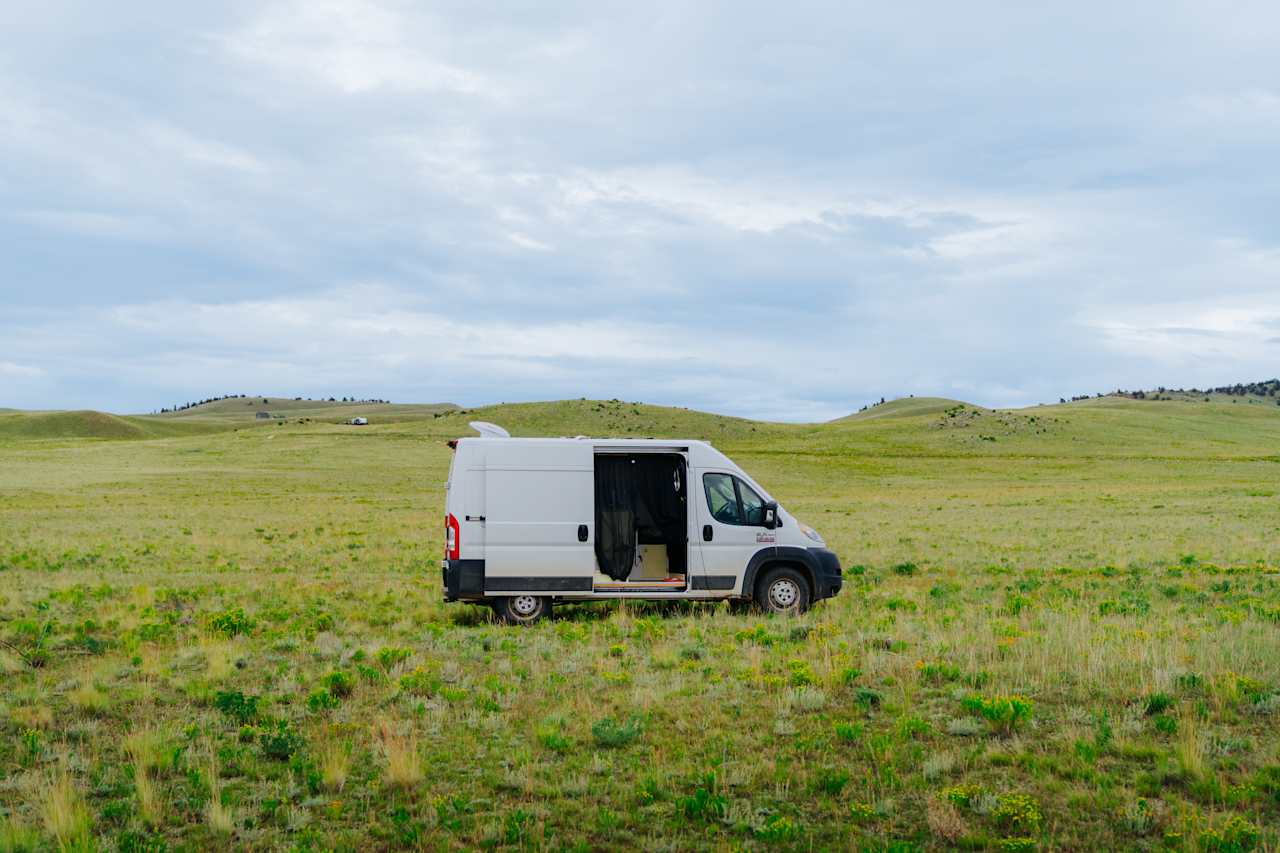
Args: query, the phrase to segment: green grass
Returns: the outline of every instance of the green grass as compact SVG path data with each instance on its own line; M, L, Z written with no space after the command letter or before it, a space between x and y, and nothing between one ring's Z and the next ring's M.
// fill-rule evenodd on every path
M945 405L892 417L858 417L821 425L778 425L615 401L574 401L411 413L356 429L303 416L248 429L239 413L120 420L203 430L199 433L77 438L54 430L0 439L0 845L141 847L617 849L951 849L1276 849L1280 812L1280 406L1105 399L1009 412ZM732 615L722 606L590 605L558 608L554 619L526 630L497 626L482 609L440 601L442 487L452 439L473 419L495 421L522 435L706 436L745 467L791 511L820 530L848 568L845 592L797 620Z

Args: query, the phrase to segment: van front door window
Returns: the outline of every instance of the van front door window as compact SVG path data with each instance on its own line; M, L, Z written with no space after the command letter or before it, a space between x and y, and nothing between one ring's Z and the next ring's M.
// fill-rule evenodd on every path
M764 522L764 500L748 485L740 479L729 474L717 473L706 473L703 479L709 509L714 519L725 524L747 526L762 526Z
M703 477L708 506L713 518L722 523L739 525L743 523L741 512L731 475L716 473L707 473Z

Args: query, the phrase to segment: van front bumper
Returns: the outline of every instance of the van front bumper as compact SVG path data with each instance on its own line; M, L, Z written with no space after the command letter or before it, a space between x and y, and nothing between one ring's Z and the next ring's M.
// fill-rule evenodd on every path
M817 564L816 579L816 599L823 599L833 597L841 590L843 581L842 571L837 555L831 550L824 548L809 548L808 550L816 560Z

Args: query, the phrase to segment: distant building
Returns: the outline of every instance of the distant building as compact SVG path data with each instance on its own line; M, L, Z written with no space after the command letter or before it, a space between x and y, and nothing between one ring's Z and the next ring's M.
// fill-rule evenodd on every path
M259 411L255 414L256 419L271 419L272 417L271 413L266 411Z
M354 417L347 422L351 425L367 425L368 423L367 418L361 417Z

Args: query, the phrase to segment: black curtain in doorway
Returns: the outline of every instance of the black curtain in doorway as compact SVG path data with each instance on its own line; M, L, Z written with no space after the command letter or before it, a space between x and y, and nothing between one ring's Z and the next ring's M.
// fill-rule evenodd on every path
M621 582L627 579L635 562L637 543L634 482L631 472L631 458L626 456L597 455L595 459L595 499L597 522L595 545L597 559L602 573Z
M595 457L595 484L597 523L596 552L601 571L615 580L625 580L631 573L639 544L662 544L666 546L669 570L673 574L685 574L687 563L687 510L683 458L674 455L656 454L614 455L602 454Z

